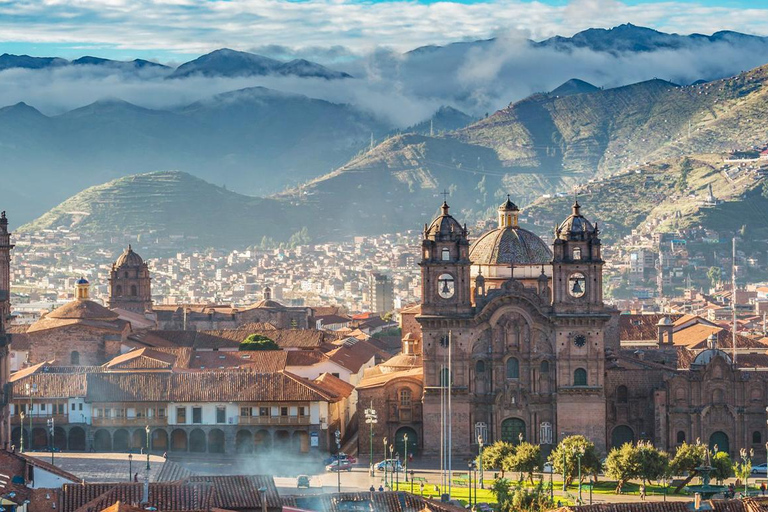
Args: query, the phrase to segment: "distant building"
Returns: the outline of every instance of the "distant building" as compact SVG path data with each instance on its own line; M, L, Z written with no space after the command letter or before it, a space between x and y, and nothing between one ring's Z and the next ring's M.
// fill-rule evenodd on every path
M127 311L142 314L152 310L151 289L151 279L147 264L129 245L112 266L109 278L110 297L108 306L112 309L121 309Z
M370 308L372 312L383 313L394 310L394 285L391 277L385 274L377 273L371 273L369 280L369 286Z

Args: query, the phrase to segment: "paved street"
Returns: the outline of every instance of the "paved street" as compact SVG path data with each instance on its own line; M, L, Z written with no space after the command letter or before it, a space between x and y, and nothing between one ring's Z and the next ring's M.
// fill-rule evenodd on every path
M340 479L341 491L366 491L373 485L376 489L383 484L383 472L377 471L375 478L369 475L367 460L362 460L349 472L343 472L339 475L325 471L321 459L302 456L282 456L275 454L268 456L249 455L231 456L207 456L170 456L169 459L199 474L208 475L275 474L275 482L281 494L312 494L336 491ZM128 480L129 464L126 453L71 453L55 453L56 465L91 482L115 482ZM425 495L437 496L433 485L440 483L439 461L432 459L416 459L409 468L414 470L417 481L425 480ZM593 503L639 501L638 494L593 494ZM154 480L165 462L161 456L150 455L150 479ZM138 473L141 482L147 457L135 453L131 470ZM297 489L296 476L304 474L311 476L311 487L307 489ZM669 495L667 501L691 501L691 497L683 495ZM50 453L28 453L50 463ZM555 499L562 498L564 492L555 484ZM648 501L662 501L665 497L649 495ZM589 493L585 486L582 496L585 502L589 502ZM567 496L572 500L578 492L571 488ZM493 472L486 472L485 477L486 481L493 478ZM466 475L466 471L456 470L454 476ZM414 484L414 493L420 493L420 484ZM402 490L404 475L399 473ZM545 485L549 478L545 475ZM460 467L465 465L463 460Z

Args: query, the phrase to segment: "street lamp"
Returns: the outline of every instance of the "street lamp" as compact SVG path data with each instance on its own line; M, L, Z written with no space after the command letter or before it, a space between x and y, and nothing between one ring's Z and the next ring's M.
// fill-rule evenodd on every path
M395 490L397 490L399 486L399 472L398 467L399 459L395 461L394 454L394 445L390 444L390 455L393 461L393 473L395 474L390 476L391 481L396 480Z
M405 481L407 484L408 480L408 470L407 466L408 460L408 434L404 432L403 440L404 438L404 459Z
M578 471L578 502L580 506L582 503L582 493L581 470L581 459L584 454L585 450L583 445L578 447L573 447L573 454L577 457Z
M341 432L337 429L334 433L337 450L337 458L336 465L337 473L337 492L340 493L340 486L341 464L340 452L341 442Z
M469 508L472 509L472 489L473 473L476 469L476 464L473 460L468 463L469 477L470 477L469 484ZM476 489L476 478L475 481L475 505L477 504Z
M565 446L563 446L563 485L562 490L564 494L567 490L566 484L567 478L566 479L567 464L567 458L566 453ZM565 438L565 432L561 432L561 444Z
M384 487L386 488L388 485L387 477L387 473L389 461L387 455L387 438L385 437L383 438L384 452Z
M742 469L745 473L744 495L745 499L748 495L748 482L749 474L750 473L746 472L747 462L751 462L751 459L754 455L754 450L750 448L749 452L744 448L740 449L740 454L742 461Z
M55 427L55 418L51 418L47 420L47 425L51 436L50 440L51 444L51 464L54 465L54 447L55 441L54 437Z
M150 429L149 425L146 425L145 429L146 435L146 440L147 438L146 445L147 449L146 452L147 456L146 459L146 467L147 475L149 474L150 468Z
M370 475L371 477L375 476L374 466L373 459L373 443L374 431L373 433L374 426L377 422L377 413L373 407L371 400L371 407L364 410L366 421L366 423L370 425Z
M24 424L25 412L21 410L20 415L20 453L24 453ZM768 447L767 450L768 452Z
M480 471L480 485L481 489L484 489L484 483L483 460L483 451L484 439L482 434L478 436L479 453Z
M133 457L132 453L130 453L128 454L129 466L129 482L133 481L132 480L133 475L132 468L132 461Z
M30 452L33 448L32 443L32 396L37 390L37 384L35 383L31 384L26 382L25 386L29 399L29 408L28 412L29 420L29 442L28 442ZM23 431L23 424L22 429Z

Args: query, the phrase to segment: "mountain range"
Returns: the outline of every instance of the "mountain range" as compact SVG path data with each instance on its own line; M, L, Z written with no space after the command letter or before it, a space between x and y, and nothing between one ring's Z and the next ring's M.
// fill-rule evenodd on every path
M86 56L71 61L56 57L34 57L26 55L15 55L7 53L0 55L0 71L17 68L35 70L58 68L73 66L96 66L100 68L126 72L151 69L155 72L152 76L160 75L170 79L194 76L215 77L238 77L276 75L333 79L352 78L349 74L333 70L319 64L302 59L296 59L285 62L246 52L222 48L185 63L175 68L158 63L141 59L122 61Z

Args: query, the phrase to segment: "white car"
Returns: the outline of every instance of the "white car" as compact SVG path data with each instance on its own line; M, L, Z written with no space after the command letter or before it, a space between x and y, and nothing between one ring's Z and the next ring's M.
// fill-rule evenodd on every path
M553 465L549 462L545 462L542 467L542 473L552 473L554 472Z
M751 472L752 475L759 475L757 474L767 475L768 473L768 463L761 463L763 464L756 465L752 467Z

